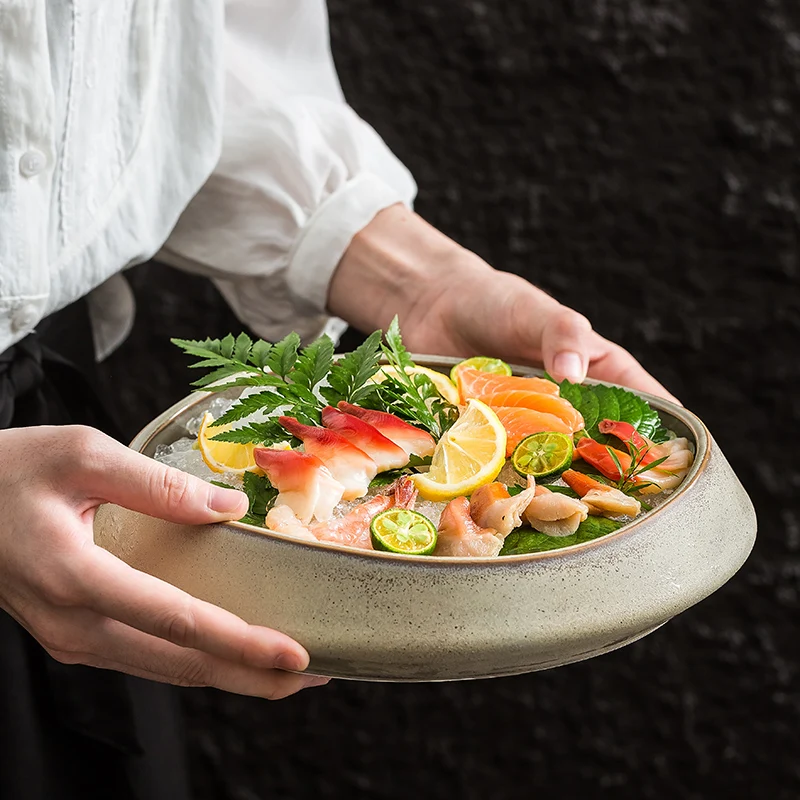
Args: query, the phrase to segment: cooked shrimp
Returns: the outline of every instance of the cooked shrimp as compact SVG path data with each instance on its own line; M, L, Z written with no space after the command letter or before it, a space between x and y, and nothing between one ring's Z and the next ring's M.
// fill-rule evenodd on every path
M412 481L404 477L394 484L391 495L378 495L363 503L341 518L311 525L311 531L318 540L348 545L365 549L372 549L370 530L370 524L374 516L394 506L413 510L416 501L417 491Z
M493 528L483 528L472 519L469 512L469 502L466 497L458 497L448 503L441 516L438 528L438 538L434 555L458 557L493 557L498 555L503 545L503 538Z
M535 485L512 497L509 493L505 485L499 482L495 482L481 487L472 494L469 506L469 513L472 518L480 527L494 529L503 539L515 528L519 527L522 523L522 515L535 493Z
M563 494L553 492L543 486L535 486L535 495L528 505L524 512L524 518L537 531L553 536L566 536L575 533L579 526L588 516L588 507L581 501ZM534 484L533 479L529 477L529 490Z

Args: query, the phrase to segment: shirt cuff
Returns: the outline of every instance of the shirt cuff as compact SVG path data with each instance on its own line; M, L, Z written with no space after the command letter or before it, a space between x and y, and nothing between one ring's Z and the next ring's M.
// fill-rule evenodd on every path
M373 174L363 173L348 181L317 208L306 223L289 254L289 262L286 278L289 290L321 312L326 312L329 285L336 268L355 235L370 223L373 218L382 210L397 203L410 204L408 198Z

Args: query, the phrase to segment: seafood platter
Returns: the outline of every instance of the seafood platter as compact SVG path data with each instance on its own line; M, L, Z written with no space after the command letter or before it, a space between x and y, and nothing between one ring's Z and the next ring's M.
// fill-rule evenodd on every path
M140 432L131 447L172 466L246 493L251 503L243 520L207 526L177 525L111 505L101 507L95 523L95 540L126 562L258 624L276 628L296 638L311 653L310 673L365 680L429 681L501 676L549 668L605 653L644 636L718 589L739 569L753 546L757 526L751 502L703 422L686 409L655 397L591 381L576 385L487 356L458 360L408 354L396 319L385 333L378 330L353 351L338 357L326 335L303 348L296 333L273 345L242 336L200 341L174 340L205 374L194 383L195 391Z

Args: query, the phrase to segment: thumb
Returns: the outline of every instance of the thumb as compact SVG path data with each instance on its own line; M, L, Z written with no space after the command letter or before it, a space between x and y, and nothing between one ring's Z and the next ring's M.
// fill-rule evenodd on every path
M586 378L589 364L592 329L589 320L580 314L560 304L547 318L542 333L542 357L545 368L554 379L559 382L566 379L573 383L580 383Z
M239 519L248 511L248 497L241 491L219 487L175 468L169 467L132 450L109 438L103 437L104 441L94 459L94 464L84 476L87 493L100 502L110 502L152 516L179 523L200 524Z

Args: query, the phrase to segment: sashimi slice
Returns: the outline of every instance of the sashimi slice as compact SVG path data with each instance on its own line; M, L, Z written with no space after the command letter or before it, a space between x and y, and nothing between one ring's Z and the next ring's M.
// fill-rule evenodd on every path
M371 481L377 473L377 467L373 459L338 433L321 427L305 425L294 418L286 416L281 416L277 419L284 428L303 442L305 452L315 456L326 466L335 479L344 486L343 500L349 500L364 496L367 492Z
M500 391L508 391L512 390L559 396L559 388L557 384L544 378L510 376L486 372L469 367L462 367L457 372L457 380L459 393L463 402L471 398L483 399L485 395Z
M265 525L269 530L303 540L317 541L317 539L311 532L307 526L297 517L292 508L288 505L275 505L266 515Z
M253 450L256 463L266 474L272 484L279 492L275 505L288 505L301 522L307 524L313 519L326 520L331 518L334 507L341 501L344 491L344 486L334 478L322 461L313 455L292 450L279 450L268 448L258 447Z
M543 486L535 486L535 495L524 512L524 517L535 530L551 536L566 536L575 533L580 525L588 516L588 508L583 502L560 493L553 492ZM529 480L529 488L533 482Z
M572 470L567 470L561 476L567 485L580 495L582 501L587 507L590 515L615 516L626 515L634 517L641 512L641 504L637 499L627 495L618 489L604 484L582 473Z
M468 499L462 496L450 501L442 513L438 528L438 538L434 555L457 557L496 557L502 548L503 540L494 529L481 527L470 516Z
M501 406L492 408L507 431L507 456L511 456L517 445L526 437L535 433L553 431L569 434L573 433L571 427L558 416L522 407L506 407Z
M551 395L517 390L502 390L484 394L478 398L491 407L522 407L557 416L570 428L570 432L576 432L584 427L584 422L580 413L564 398Z
M409 456L406 451L382 434L373 426L356 416L339 410L328 405L322 412L322 420L325 427L336 432L345 438L351 443L370 456L376 464L379 472L395 469L405 466L409 460Z
M535 485L512 497L505 485L499 482L494 482L478 488L471 496L469 507L470 515L477 525L483 528L490 528L496 530L499 535L505 538L511 531L522 524L522 515L535 494Z
M376 428L380 433L403 449L409 456L414 455L425 457L432 455L436 445L436 441L429 433L410 424L389 413L374 410L364 409L341 400L337 406L339 410L357 417Z

